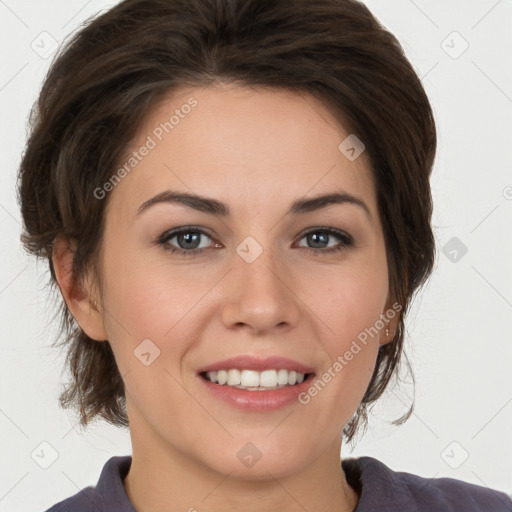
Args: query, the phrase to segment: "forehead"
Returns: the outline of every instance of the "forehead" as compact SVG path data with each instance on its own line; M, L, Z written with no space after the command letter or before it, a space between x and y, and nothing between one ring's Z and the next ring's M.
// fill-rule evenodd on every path
M339 149L351 135L319 100L307 94L272 88L217 85L205 88L182 88L171 93L156 105L146 116L129 146L121 164L127 171L111 193L110 203L124 215L133 215L135 209L148 198L169 189L216 197L228 203L243 196L251 199L251 207L263 207L272 202L292 202L284 198L289 195L291 200L334 190L364 197L370 209L375 210L376 200L369 160L365 152L352 161Z

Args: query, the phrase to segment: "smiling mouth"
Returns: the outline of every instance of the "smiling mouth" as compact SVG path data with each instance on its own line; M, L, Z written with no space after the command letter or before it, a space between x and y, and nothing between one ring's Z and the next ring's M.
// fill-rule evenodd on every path
M199 375L204 379L217 385L229 387L250 391L268 391L291 387L298 385L314 375L313 373L303 373L285 369L270 369L261 371L242 369L226 369L214 371L202 372Z

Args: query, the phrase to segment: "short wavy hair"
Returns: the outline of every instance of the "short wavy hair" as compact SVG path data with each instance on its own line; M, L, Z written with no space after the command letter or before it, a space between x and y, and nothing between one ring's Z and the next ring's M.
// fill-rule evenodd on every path
M219 81L240 85L273 87L311 95L323 103L345 129L363 141L370 160L383 228L389 269L389 286L392 296L402 307L393 341L380 347L372 378L356 412L342 431L349 442L363 422L367 427L369 408L384 392L392 376L397 375L404 352L405 315L413 295L432 273L435 257L435 242L431 226L432 200L429 181L436 152L436 128L431 106L420 80L397 39L379 23L363 3L354 0L134 0L125 0L107 11L86 21L63 45L52 62L38 99L31 110L29 132L19 170L17 191L23 219L22 245L30 253L48 260L51 275L49 285L55 291L56 278L51 259L54 240L60 234L76 242L72 271L74 283L80 283L88 269L98 274L107 200L93 200L93 191L108 181L121 161L124 151L152 107L174 90L183 86L207 87ZM83 427L96 416L118 426L128 426L124 385L109 343L92 340L84 333L62 299L58 313L61 319L59 337L67 348L66 364L72 378L60 395L61 407L76 407ZM400 424L410 417L414 403L406 414L392 423Z

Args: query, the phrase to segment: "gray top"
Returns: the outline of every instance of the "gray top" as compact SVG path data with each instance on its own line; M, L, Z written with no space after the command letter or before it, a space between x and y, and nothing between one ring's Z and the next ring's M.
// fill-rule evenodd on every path
M381 462L371 457L364 457L343 459L341 463L348 482L360 496L359 502L354 512L512 512L512 501L505 493L451 478L437 478L431 479L404 472L396 472ZM76 494L56 504L45 512L136 512L125 491L123 481L131 465L132 456L113 456L105 463L96 487L90 486L83 489Z

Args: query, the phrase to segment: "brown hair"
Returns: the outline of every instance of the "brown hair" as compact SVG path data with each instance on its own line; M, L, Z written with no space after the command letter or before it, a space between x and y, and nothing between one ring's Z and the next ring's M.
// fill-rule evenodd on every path
M353 0L280 0L126 0L88 22L62 47L52 64L30 118L31 128L19 171L18 195L25 227L21 239L27 251L49 260L51 274L50 285L54 291L56 281L51 259L53 242L58 234L77 242L73 265L73 283L80 283L88 268L97 273L107 200L94 200L93 191L111 178L128 144L151 107L180 86L208 86L220 81L241 85L275 87L312 95L322 101L337 117L345 129L363 141L370 159L387 250L390 293L402 307L394 340L380 347L374 372L361 404L342 432L350 442L362 420L366 428L368 407L382 395L392 376L397 373L403 349L405 314L415 291L427 280L434 266L435 244L431 227L432 203L429 181L436 150L436 128L431 107L420 80L395 37L377 21L363 3ZM60 312L62 343L68 346L67 363L73 378L59 397L62 407L77 406L83 426L97 415L118 426L128 426L123 382L109 343L93 341L82 331L62 299ZM401 424L412 414L413 405L406 414L393 423Z

